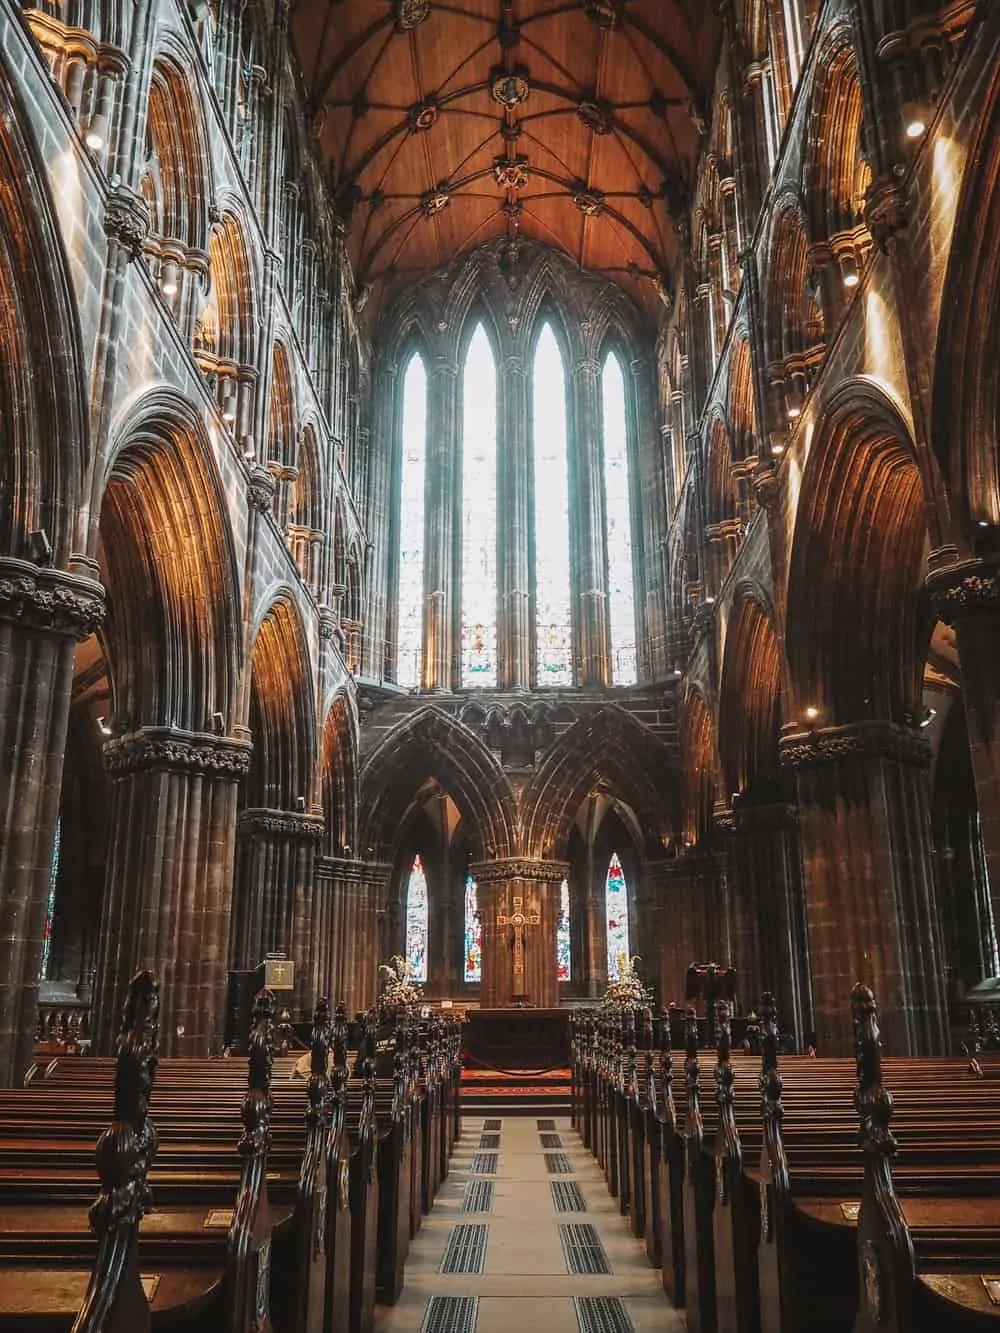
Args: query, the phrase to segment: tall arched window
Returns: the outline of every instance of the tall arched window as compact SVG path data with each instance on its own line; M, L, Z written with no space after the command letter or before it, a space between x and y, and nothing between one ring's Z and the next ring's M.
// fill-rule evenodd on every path
M568 472L565 374L561 350L550 323L544 323L536 345L533 372L534 575L537 685L563 687L573 685Z
M43 948L40 971L40 980L47 980L51 954L52 934L54 920L56 892L60 859L61 843L61 818L57 818L51 859L43 942Z
M608 980L619 980L619 958L629 959L629 927L627 886L622 866L617 853L613 853L608 868L605 893L606 905Z
M607 555L609 584L609 615L613 676L613 684L631 685L636 683L636 641L625 385L621 362L613 350L605 358L602 374L602 411Z
M426 369L422 357L416 353L410 358L404 374L401 419L401 482L400 491L396 677L398 684L410 688L419 685L422 632L424 555L424 507L427 411L427 384Z
M571 980L571 942L570 919L570 901L568 880L564 879L561 884L560 905L560 912L557 925L557 978L559 982Z
M471 338L465 360L463 378L462 508L462 686L496 687L497 681L497 388L494 356L486 331L480 322Z
M408 878L406 897L405 924L405 954L411 968L411 979L420 983L426 982L428 974L428 949L429 921L427 880L421 859L418 854L414 859Z
M472 876L468 875L466 880L465 897L465 949L464 980L468 983L480 982L482 978L482 932L478 904L477 884Z

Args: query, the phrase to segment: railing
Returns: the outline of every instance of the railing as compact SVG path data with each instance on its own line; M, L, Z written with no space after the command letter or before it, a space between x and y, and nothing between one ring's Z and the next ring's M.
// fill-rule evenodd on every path
M72 1051L88 1046L90 1042L91 1012L90 1003L86 1001L64 1001L60 1002L40 1002L38 1006L35 1039L37 1044L59 1050Z

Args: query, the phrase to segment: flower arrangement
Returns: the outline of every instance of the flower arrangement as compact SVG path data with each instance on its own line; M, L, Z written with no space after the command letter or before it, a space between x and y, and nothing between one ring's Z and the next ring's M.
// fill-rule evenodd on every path
M386 1008L419 1004L422 998L421 988L411 981L413 969L410 961L399 955L394 955L388 964L379 966L379 973L385 977L385 983L380 998L380 1005Z
M618 979L609 983L601 1005L610 1009L625 1009L642 1008L651 1004L653 997L651 992L646 989L637 973L636 966L641 960L638 955L629 959L624 953L617 955Z

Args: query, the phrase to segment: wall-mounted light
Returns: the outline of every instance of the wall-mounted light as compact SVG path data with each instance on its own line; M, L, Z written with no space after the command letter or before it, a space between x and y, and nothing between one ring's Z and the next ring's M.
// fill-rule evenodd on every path
M791 421L796 421L801 415L801 405L797 395L793 389L788 389L785 394L785 409L787 418Z
M926 118L923 109L918 102L910 100L903 103L903 120L906 137L912 140L918 139L926 132Z
M847 251L841 257L839 262L842 285L851 290L859 285L860 277L856 258L853 251Z
M237 412L237 398L235 393L231 391L225 395L222 408L222 420L228 425L235 423Z
M929 707L925 709L923 718L919 724L921 729L928 727L933 721L938 711L932 707Z
M772 453L777 456L779 456L783 454L785 450L785 445L779 442L772 445Z
M173 261L168 261L163 266L161 274L161 292L168 297L174 296L178 289L178 265Z
M90 123L85 135L85 142L87 147L95 152L101 151L106 145L109 127L107 114L99 110L91 119Z
M979 519L978 522L978 526L982 528L988 528L990 525L990 521L987 519Z
M110 737L112 734L112 728L108 724L105 716L101 715L96 718L98 728L101 734L106 737Z
M805 709L805 717L810 721L815 721L819 716L819 711L817 707L813 706L810 706Z

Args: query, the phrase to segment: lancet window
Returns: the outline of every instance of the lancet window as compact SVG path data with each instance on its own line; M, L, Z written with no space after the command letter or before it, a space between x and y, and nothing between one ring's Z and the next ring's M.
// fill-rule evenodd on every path
M497 389L495 361L487 333L480 322L475 329L465 358L463 380L462 490L462 685L466 687L496 687L497 679Z
M423 358L416 352L409 361L404 376L401 419L402 451L399 520L399 543L396 677L398 684L412 689L420 683L424 562L424 523L427 411L427 377Z
M623 868L617 853L612 853L606 878L605 893L607 945L608 980L618 980L620 973L620 959L629 959L629 933L628 890Z
M606 533L610 630L612 654L612 678L614 684L629 685L636 683L636 650L634 590L625 383L620 359L613 350L605 358L602 375L602 399Z
M567 879L563 879L561 886L560 907L556 936L557 944L557 977L560 982L571 980L571 941L569 885Z
M464 969L464 980L468 983L477 983L482 981L482 930L478 904L477 883L470 874L466 879L465 894Z
M534 557L536 660L538 687L564 687L573 685L568 450L565 375L562 353L550 322L543 324L535 349L532 390L532 428L534 477Z
M412 864L407 883L405 919L405 954L411 970L411 980L420 983L426 983L428 975L429 908L427 879L421 859L417 854Z

